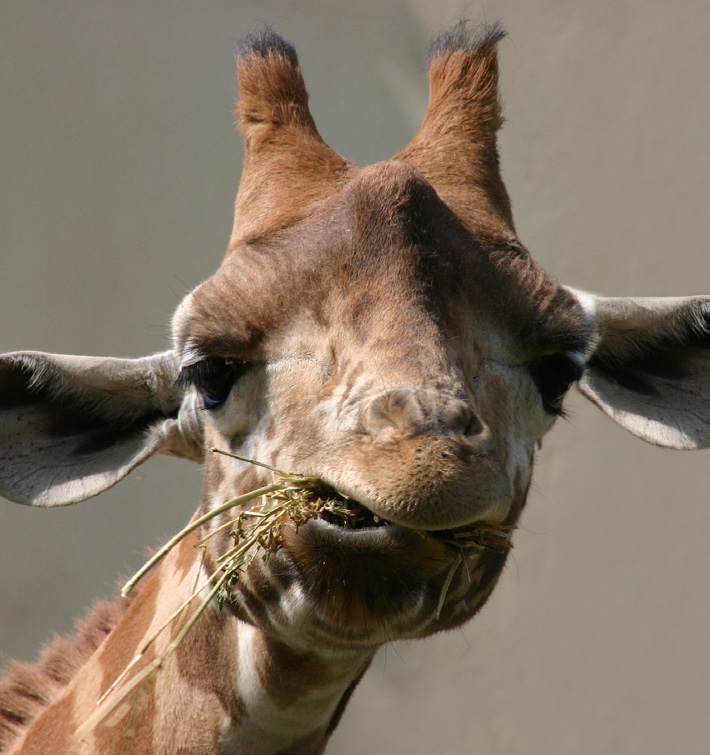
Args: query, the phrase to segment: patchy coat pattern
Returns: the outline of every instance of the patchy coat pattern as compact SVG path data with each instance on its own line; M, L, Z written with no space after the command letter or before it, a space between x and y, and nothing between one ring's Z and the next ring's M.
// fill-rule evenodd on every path
M18 753L247 753L321 753L376 649L392 639L421 637L468 622L490 595L505 563L505 552L475 548L463 551L439 535L475 525L514 527L525 505L536 447L562 411L563 398L573 384L623 427L649 442L685 450L710 445L710 298L702 296L667 299L608 299L564 287L537 265L515 235L509 199L500 176L496 137L501 124L496 46L504 34L497 24L473 34L461 23L435 40L430 51L430 104L424 122L410 144L386 162L360 169L323 143L309 111L307 94L294 48L270 30L245 38L238 49L239 117L245 145L245 161L228 251L218 271L186 297L173 318L173 348L141 360L86 358L27 352L0 356L0 492L12 500L44 507L74 503L104 491L157 452L204 463L200 515L270 480L268 471L208 450L215 447L325 481L363 511L362 523L351 530L322 517L285 530L283 547L266 562L256 558L237 585L234 601L212 606L157 674L116 705L87 732L98 702L145 644L218 565L230 542L224 531L208 541L202 562L195 549L197 532L172 551L125 607L100 606L69 640L60 640L35 666L15 665L0 687L0 750ZM171 632L163 632L128 674L125 683L166 649ZM218 516L201 534L222 524Z

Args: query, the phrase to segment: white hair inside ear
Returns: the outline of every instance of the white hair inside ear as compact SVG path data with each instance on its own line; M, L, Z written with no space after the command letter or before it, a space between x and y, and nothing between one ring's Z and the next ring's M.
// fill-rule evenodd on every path
M652 298L605 298L569 288L592 321L596 330L586 357L585 373L578 385L581 392L617 423L635 435L651 443L677 449L703 448L710 446L710 296Z

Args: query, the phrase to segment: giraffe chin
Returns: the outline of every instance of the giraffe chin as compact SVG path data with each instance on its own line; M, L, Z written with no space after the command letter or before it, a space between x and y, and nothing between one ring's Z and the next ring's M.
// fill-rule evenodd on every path
M430 633L431 620L435 613L442 585L459 556L458 550L426 534L393 524L349 530L320 519L313 519L298 528L290 528L284 535L284 544L290 563L307 595L310 606L320 618L322 629L331 624L343 639L380 641L379 631L385 631L389 639Z

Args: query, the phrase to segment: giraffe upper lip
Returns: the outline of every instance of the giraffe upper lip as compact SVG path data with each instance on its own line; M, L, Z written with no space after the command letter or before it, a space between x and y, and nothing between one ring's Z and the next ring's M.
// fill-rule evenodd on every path
M390 523L417 530L429 531L448 530L478 522L502 523L510 510L513 495L512 486L498 456L490 453L482 457L471 453L468 447L462 449L449 439L435 437L414 442L399 455L396 449L384 448L380 452L373 447L357 462L350 463L346 455L341 455L342 462L336 465L324 463L319 469L310 472L347 500L355 502L373 515Z

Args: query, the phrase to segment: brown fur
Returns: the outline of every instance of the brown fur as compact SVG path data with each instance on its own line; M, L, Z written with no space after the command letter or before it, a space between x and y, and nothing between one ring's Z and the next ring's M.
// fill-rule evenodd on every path
M458 41L464 43L463 47L450 46L434 49L430 67L430 90L429 105L424 122L410 144L394 157L412 163L436 187L442 198L472 229L488 229L510 235L514 230L509 198L500 176L496 134L503 122L498 91L498 66L496 42L504 35L499 27L493 26L474 42ZM459 27L459 34L465 33L465 28Z
M218 272L190 295L175 322L177 351L190 360L234 360L247 366L230 390L242 392L243 407L229 416L242 430L204 416L205 447L240 448L253 427L251 454L279 467L320 477L400 527L385 527L349 544L315 523L285 530L283 548L266 563L256 559L234 590L236 600L222 614L209 610L160 673L98 727L96 752L204 752L255 741L280 752L320 752L377 645L392 637L424 636L469 620L491 593L505 562L505 553L474 554L457 567L458 551L411 529L446 529L480 520L516 522L528 487L517 465L529 465L542 411L521 431L509 422L511 396L523 406L510 372L533 390L523 366L543 354L584 346L589 330L577 301L536 265L514 235L510 204L499 174L496 133L502 121L495 45L503 33L495 26L474 40L459 26L432 51L428 115L413 141L391 160L360 170L323 143L308 109L308 97L294 49L270 32L248 40L239 57L239 120L245 142L245 160L228 252ZM196 535L172 552L124 614L116 608L95 614L73 644L59 645L71 656L64 666L51 650L39 667L14 670L0 704L0 717L8 744L52 702L26 744L51 736L61 743L93 706L97 686L103 693L125 668L157 622L162 621L186 598ZM264 482L268 475L216 454L206 454L202 508L206 508ZM230 540L226 532L209 543L206 562L213 567ZM144 665L168 643L163 637L143 660ZM288 729L263 730L262 722L276 720ZM57 697L73 676L77 682L63 698ZM74 676L97 648L85 675ZM268 367L288 360L283 372Z
M304 652L296 652L283 643L262 634L260 638L261 647L255 648L255 654L259 661L257 669L265 689L278 707L288 708L300 697L315 689L326 687L332 683L332 675L327 664L312 653Z
M79 623L75 634L68 638L58 637L45 649L36 665L15 663L11 666L0 684L0 752L8 751L11 745L45 708L49 706L99 647L116 625L124 612L124 607L118 604L101 602L92 610L84 621ZM69 703L65 703L63 707L69 710Z
M277 51L271 51L264 55L252 51L240 57L238 64L240 99L237 112L245 143L245 161L238 195L236 200L234 229L228 252L234 251L243 241L248 243L264 235L291 225L306 215L310 206L335 192L342 181L356 170L355 166L342 158L322 141L308 108L308 97L300 68L295 62Z
M154 614L158 595L158 582L157 575L153 575L146 585L137 595L123 616L121 642L112 641L105 644L100 652L99 660L102 676L100 693L104 693L132 659L140 642L147 631Z

